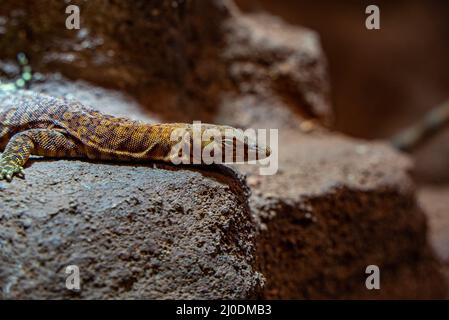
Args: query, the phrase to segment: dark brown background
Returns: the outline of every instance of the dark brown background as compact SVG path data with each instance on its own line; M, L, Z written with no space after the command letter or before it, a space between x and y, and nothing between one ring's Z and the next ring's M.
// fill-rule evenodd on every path
M381 30L366 30L365 25L365 9L368 4L360 1L320 1L288 0L279 1L259 0L237 0L243 10L257 11L266 10L283 18L289 22L311 28L318 31L329 62L334 104L337 115L336 127L344 132L366 138L388 137L403 126L409 124L434 105L449 97L449 1L376 1L381 13Z
M335 129L351 135L364 138L388 138L402 128L413 123L429 110L449 97L449 1L443 1L323 1L289 0L278 1L262 0L237 0L242 10L255 12L266 11L279 16L289 22L314 29L319 33L329 64L333 104L336 115ZM447 131L413 154L417 163L415 174L419 181L437 183L449 183L449 135ZM381 30L366 30L365 25L365 9L368 4L376 4L380 7Z

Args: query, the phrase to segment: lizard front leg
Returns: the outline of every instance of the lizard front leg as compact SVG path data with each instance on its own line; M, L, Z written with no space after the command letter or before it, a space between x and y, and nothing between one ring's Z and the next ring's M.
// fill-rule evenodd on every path
M11 182L13 175L24 176L23 166L32 154L36 155L52 157L77 157L83 154L82 149L77 142L70 137L66 136L64 133L54 129L30 129L25 131L15 134L10 140L6 146L4 151L0 158L0 180L5 179Z

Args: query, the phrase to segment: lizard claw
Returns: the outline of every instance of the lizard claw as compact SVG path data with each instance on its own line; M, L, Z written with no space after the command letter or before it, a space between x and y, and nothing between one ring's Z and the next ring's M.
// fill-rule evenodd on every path
M10 183L15 175L21 178L24 178L24 171L22 167L14 163L12 163L0 160L0 180L5 179Z
M26 178L25 177L25 173L23 169L24 168L20 168L20 170L16 173L17 177L21 178L22 179Z

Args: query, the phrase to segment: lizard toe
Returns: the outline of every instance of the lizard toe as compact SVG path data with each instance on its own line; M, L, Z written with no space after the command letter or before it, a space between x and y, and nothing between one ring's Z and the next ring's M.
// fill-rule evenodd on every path
M6 179L10 183L15 175L16 176L23 178L24 176L24 171L22 167L18 165L14 164L6 164L0 163L0 180Z

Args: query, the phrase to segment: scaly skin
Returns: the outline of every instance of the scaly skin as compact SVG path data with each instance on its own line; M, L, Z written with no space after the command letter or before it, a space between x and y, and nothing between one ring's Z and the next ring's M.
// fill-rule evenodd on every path
M61 158L84 158L100 160L139 161L152 160L171 161L170 152L172 148L179 141L171 141L170 137L173 130L181 128L186 130L192 137L192 125L180 123L154 124L149 124L124 118L119 118L103 114L74 101L61 99L27 90L0 91L0 150L5 150L0 158L0 179L11 181L14 175L23 176L23 167L30 155ZM222 132L226 129L233 128L226 126L202 125L202 130L209 128L217 128ZM256 148L254 141L246 143L245 153L249 146ZM264 152L268 156L270 151L264 147Z

